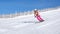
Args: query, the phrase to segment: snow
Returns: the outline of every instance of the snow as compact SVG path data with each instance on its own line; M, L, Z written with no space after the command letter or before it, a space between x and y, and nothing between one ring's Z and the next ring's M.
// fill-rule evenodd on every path
M40 14L41 16L45 21L44 22L40 22L40 24L38 21L34 16L33 14L31 15L17 16L19 17L10 18L6 19L8 18L0 18L0 34L60 34L60 8L59 8L55 10L50 10L45 12L41 12Z

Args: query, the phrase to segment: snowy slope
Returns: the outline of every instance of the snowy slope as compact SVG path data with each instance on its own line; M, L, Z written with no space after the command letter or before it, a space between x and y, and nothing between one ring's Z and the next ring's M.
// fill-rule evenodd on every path
M33 14L31 15L20 16L12 18L7 18L9 19L5 18L7 19L3 18L0 18L0 34L60 34L60 8L59 8L55 10L45 11L47 12L42 12L40 13L42 17L45 21L40 23L38 23L38 21L34 16Z

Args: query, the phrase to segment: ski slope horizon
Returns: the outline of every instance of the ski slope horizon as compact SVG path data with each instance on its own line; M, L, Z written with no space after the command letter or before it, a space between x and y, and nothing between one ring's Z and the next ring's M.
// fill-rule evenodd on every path
M30 10L32 11L20 12L16 12L12 14L3 14L1 15L0 13L0 18L13 18L19 16L28 15L29 14L33 14L34 10ZM53 8L49 8L41 9L37 9L41 12L43 12L53 10L60 8L60 6Z
M58 8L58 9L46 11L47 12L40 12L41 17L46 21L38 23L39 22L34 16L34 14L21 16L16 17L12 18L0 18L0 34L60 34L60 8Z

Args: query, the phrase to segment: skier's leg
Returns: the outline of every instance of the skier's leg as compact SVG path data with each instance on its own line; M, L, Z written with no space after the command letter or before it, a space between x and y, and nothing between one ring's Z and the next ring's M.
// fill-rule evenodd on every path
M39 16L40 20L44 20L40 17L42 16Z
M39 16L37 16L37 18L40 22L45 21Z

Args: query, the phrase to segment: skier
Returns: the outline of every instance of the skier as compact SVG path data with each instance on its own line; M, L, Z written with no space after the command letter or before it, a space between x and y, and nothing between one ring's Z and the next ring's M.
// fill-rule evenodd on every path
M43 22L44 21L39 14L39 12L36 8L34 11L34 16L36 17L38 21Z

